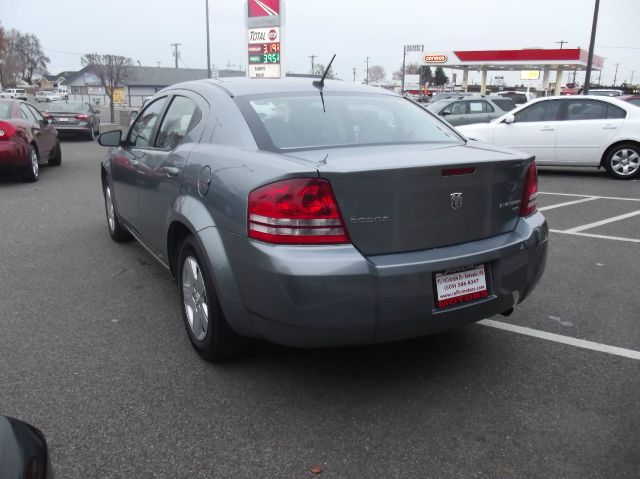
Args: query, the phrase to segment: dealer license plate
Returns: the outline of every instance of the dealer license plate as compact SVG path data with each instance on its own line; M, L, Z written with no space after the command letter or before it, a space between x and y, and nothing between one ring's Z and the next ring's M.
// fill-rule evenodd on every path
M448 270L435 274L435 280L437 296L436 305L439 308L445 308L451 306L467 303L481 299L486 298L488 295L486 280L485 265L473 265Z

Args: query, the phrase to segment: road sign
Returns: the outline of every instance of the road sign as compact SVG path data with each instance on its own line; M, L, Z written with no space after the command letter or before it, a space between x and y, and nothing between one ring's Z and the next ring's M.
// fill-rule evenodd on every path
M422 52L424 48L423 45L406 45L405 48L405 52Z

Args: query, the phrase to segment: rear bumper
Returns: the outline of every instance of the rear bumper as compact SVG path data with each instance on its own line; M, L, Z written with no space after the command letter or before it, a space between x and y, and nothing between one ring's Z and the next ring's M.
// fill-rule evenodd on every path
M91 132L91 125L87 122L83 122L83 123L71 125L63 124L56 123L54 126L56 130L60 133L65 134L63 133L75 134L79 133L83 134L87 134Z
M325 347L393 341L426 335L477 321L508 310L526 298L536 286L545 269L548 243L548 227L543 216L538 213L526 219L521 219L513 232L479 241L448 247L415 252L364 257L353 245L314 247L275 246L253 241L233 235L222 236L232 269L226 278L217 277L215 281L236 281L239 298L221 297L221 304L230 325L240 333L264 338L275 343L298 347ZM450 268L481 263L487 266L489 298L439 311L435 308L433 274ZM209 258L215 258L215 252L209 252Z
M27 167L30 163L27 150L12 141L4 141L0 143L0 168L7 169Z

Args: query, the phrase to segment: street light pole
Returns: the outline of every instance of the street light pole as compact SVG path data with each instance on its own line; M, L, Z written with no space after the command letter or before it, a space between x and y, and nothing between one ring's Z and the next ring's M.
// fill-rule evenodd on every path
M353 81L355 84L356 80L356 69L354 66L353 71Z
M597 25L599 6L599 0L595 0L595 4L590 42L588 57L587 66L585 77L585 81L583 89L583 94L586 95L589 93L591 73L592 67L594 51L596 31Z
M620 63L616 63L615 65L616 67L614 76L613 85L615 88L617 80L617 75L619 64Z
M210 41L209 18L209 0L206 0L206 29L207 51L207 70L208 78L211 79L212 75L210 59Z

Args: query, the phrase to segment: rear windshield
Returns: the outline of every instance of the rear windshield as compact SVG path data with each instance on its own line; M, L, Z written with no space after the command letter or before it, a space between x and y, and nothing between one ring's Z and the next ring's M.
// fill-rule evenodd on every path
M53 101L50 105L47 110L51 112L72 113L78 113L83 111L84 103L80 102Z
M268 150L284 150L382 144L436 143L458 143L462 140L454 131L433 117L421 107L401 97L380 95L324 93L324 112L320 93L272 95L265 95L237 98L236 100L247 121L260 148Z
M512 110L516 108L516 104L510 99L496 99L492 100L498 107L507 112Z
M0 119L7 119L11 118L12 108L12 102L4 101L0 101Z

